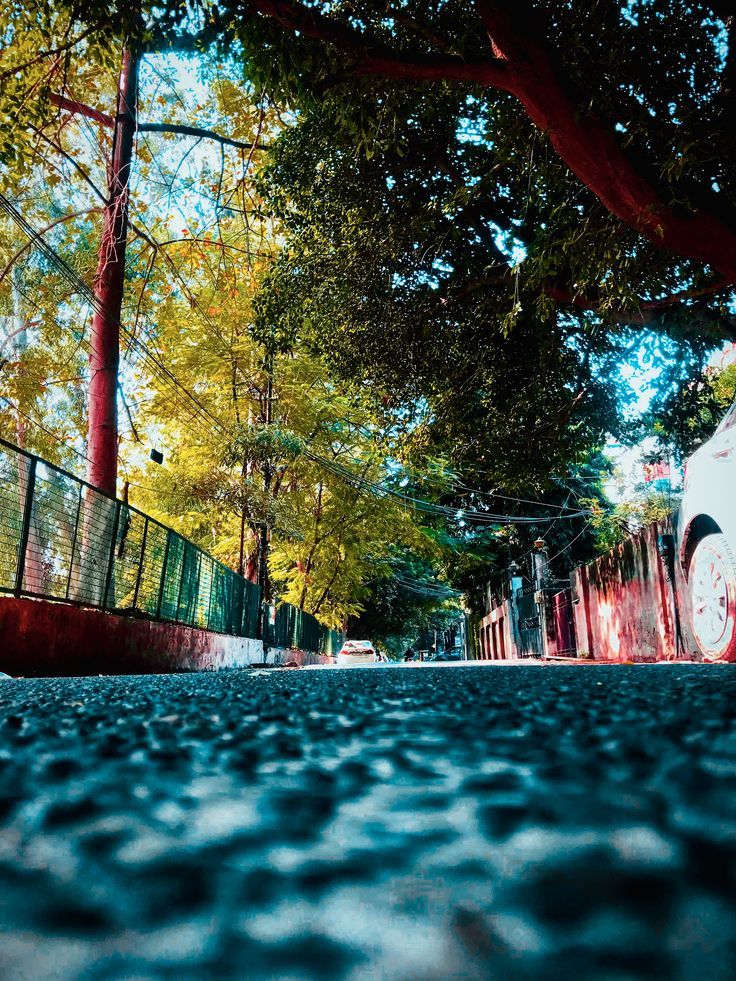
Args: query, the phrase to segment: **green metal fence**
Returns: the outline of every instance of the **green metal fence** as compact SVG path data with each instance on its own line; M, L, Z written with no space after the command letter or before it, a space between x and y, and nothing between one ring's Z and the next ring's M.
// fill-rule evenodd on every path
M139 616L245 637L257 637L260 588L151 517L36 456L0 438L0 592L62 601L125 615ZM263 641L270 646L294 647L315 652L336 653L342 641L340 635L323 627L315 618L285 603L265 610Z
M271 605L267 607L264 619L264 640L270 647L295 648L331 655L336 655L342 645L343 640L342 635L335 631L329 630L319 623L315 617L293 606L284 603L279 605Z
M0 439L0 591L67 602L122 614L137 615L240 636L256 636L260 589L164 525L135 508L104 493L63 470Z

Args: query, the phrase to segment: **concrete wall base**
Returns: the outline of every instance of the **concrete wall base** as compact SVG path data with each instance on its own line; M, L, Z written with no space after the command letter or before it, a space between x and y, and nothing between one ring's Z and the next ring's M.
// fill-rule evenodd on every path
M0 670L15 676L73 676L107 674L136 674L218 670L241 667L264 662L262 641L220 634L179 625L123 617L94 610L40 600L2 596L0 600Z
M296 649L272 648L267 649L269 650L265 659L266 663L277 665L285 665L291 662L295 662L300 666L312 664L332 664L336 663L336 657L331 655L326 655L313 652Z

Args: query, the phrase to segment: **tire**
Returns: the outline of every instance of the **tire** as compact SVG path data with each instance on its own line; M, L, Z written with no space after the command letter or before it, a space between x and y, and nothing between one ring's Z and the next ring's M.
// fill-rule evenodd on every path
M728 540L721 534L709 534L697 544L690 560L688 579L690 621L694 637L704 657L708 660L736 660L736 559Z

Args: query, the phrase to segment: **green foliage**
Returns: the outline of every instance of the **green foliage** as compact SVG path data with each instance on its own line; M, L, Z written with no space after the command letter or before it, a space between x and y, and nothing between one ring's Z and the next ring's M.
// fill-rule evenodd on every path
M364 611L348 621L348 636L356 638L370 637L382 640L384 649L394 657L400 656L422 631L441 630L458 617L458 598L447 582L437 580L437 562L428 561L427 557L409 551L397 552L386 548L386 554L377 569L377 574L368 585Z
M655 502L613 513L600 490L607 465L598 454L607 436L628 426L614 381L638 334L617 324L623 311L636 318L641 303L686 289L693 297L646 318L653 353L679 365L675 393L661 402L655 425L683 453L708 430L724 405L728 383L705 374L692 386L708 348L701 335L722 336L733 289L716 291L717 303L699 299L712 271L659 250L611 215L565 166L511 96L479 85L397 82L355 73L361 53L290 32L228 0L201 9L166 1L153 5L114 4L101 15L95 3L10 4L0 15L0 162L3 185L37 228L54 224L46 234L89 283L94 275L110 130L57 111L48 96L63 92L111 115L122 41L142 48L141 118L207 126L271 151L213 150L171 134L138 134L124 323L211 413L198 412L131 343L121 369L122 469L133 499L252 576L260 527L269 528L273 590L326 623L393 639L456 611L455 587L477 604L487 581L544 536L559 575L654 512ZM663 200L685 211L719 202L724 215L735 205L734 142L723 21L708 5L534 3L563 71L661 189ZM83 448L88 312L36 255L14 258L23 241L0 227L0 264L15 271L0 281L0 310L5 339L23 319L35 321L2 349L0 421L5 432L70 467ZM358 25L401 55L449 54L470 60L489 55L489 42L472 4L410 1L394 13L372 0L347 6L329 1L318 11L343 28ZM455 509L504 516L489 527L413 513L386 489ZM178 88L183 51L201 46L184 94ZM592 301L597 313L554 300L555 289ZM151 443L166 452L163 469L145 461Z
M648 525L667 519L671 514L677 502L660 493L651 492L640 498L619 503L614 507L603 507L597 502L590 502L591 512L590 524L596 535L597 550L602 553L616 546Z
M680 463L712 435L736 397L736 365L732 364L720 369L705 367L700 374L682 381L662 396L654 406L650 415L651 429L665 449L670 448Z

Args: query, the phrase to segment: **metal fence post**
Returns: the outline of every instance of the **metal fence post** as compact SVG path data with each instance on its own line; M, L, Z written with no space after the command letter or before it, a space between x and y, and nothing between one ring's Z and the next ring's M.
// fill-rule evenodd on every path
M117 536L121 506L120 502L115 500L115 514L114 518L105 580L104 593L101 608L103 611L107 608L111 577L113 573Z
M197 556L197 568L194 594L195 592L196 599L194 609L190 617L190 624L195 627L199 627L198 620L198 616L200 596L202 556L204 554L198 549Z
M144 523L144 527L140 552L137 575L132 604L133 609L137 609L137 603L142 574L143 566L145 558L145 551L147 539L148 527L148 519L146 516Z
M175 622L182 622L179 614L181 603L182 592L184 583L184 575L186 567L187 557L187 547L188 543L185 541L183 545L182 554L182 561L181 566L175 618Z
M16 572L15 595L19 596L22 591L26 554L30 531L33 500L35 486L36 464L36 458L31 456L28 472L20 539Z
M82 508L82 493L83 485L79 482L78 489L78 504L72 541L69 568L69 572L67 580L66 593L66 599L69 600L69 595L76 551L76 546L79 526L79 522Z
M210 625L212 621L213 594L217 600L217 591L218 573L219 571L216 567L214 562L210 560L210 593L206 616L206 629L210 630ZM200 577L201 575L201 559L200 561ZM218 632L225 632L221 630Z
M168 560L171 532L167 529L165 545L160 576L160 583L157 604L156 618L160 620L161 614L161 610L166 580L166 572Z

